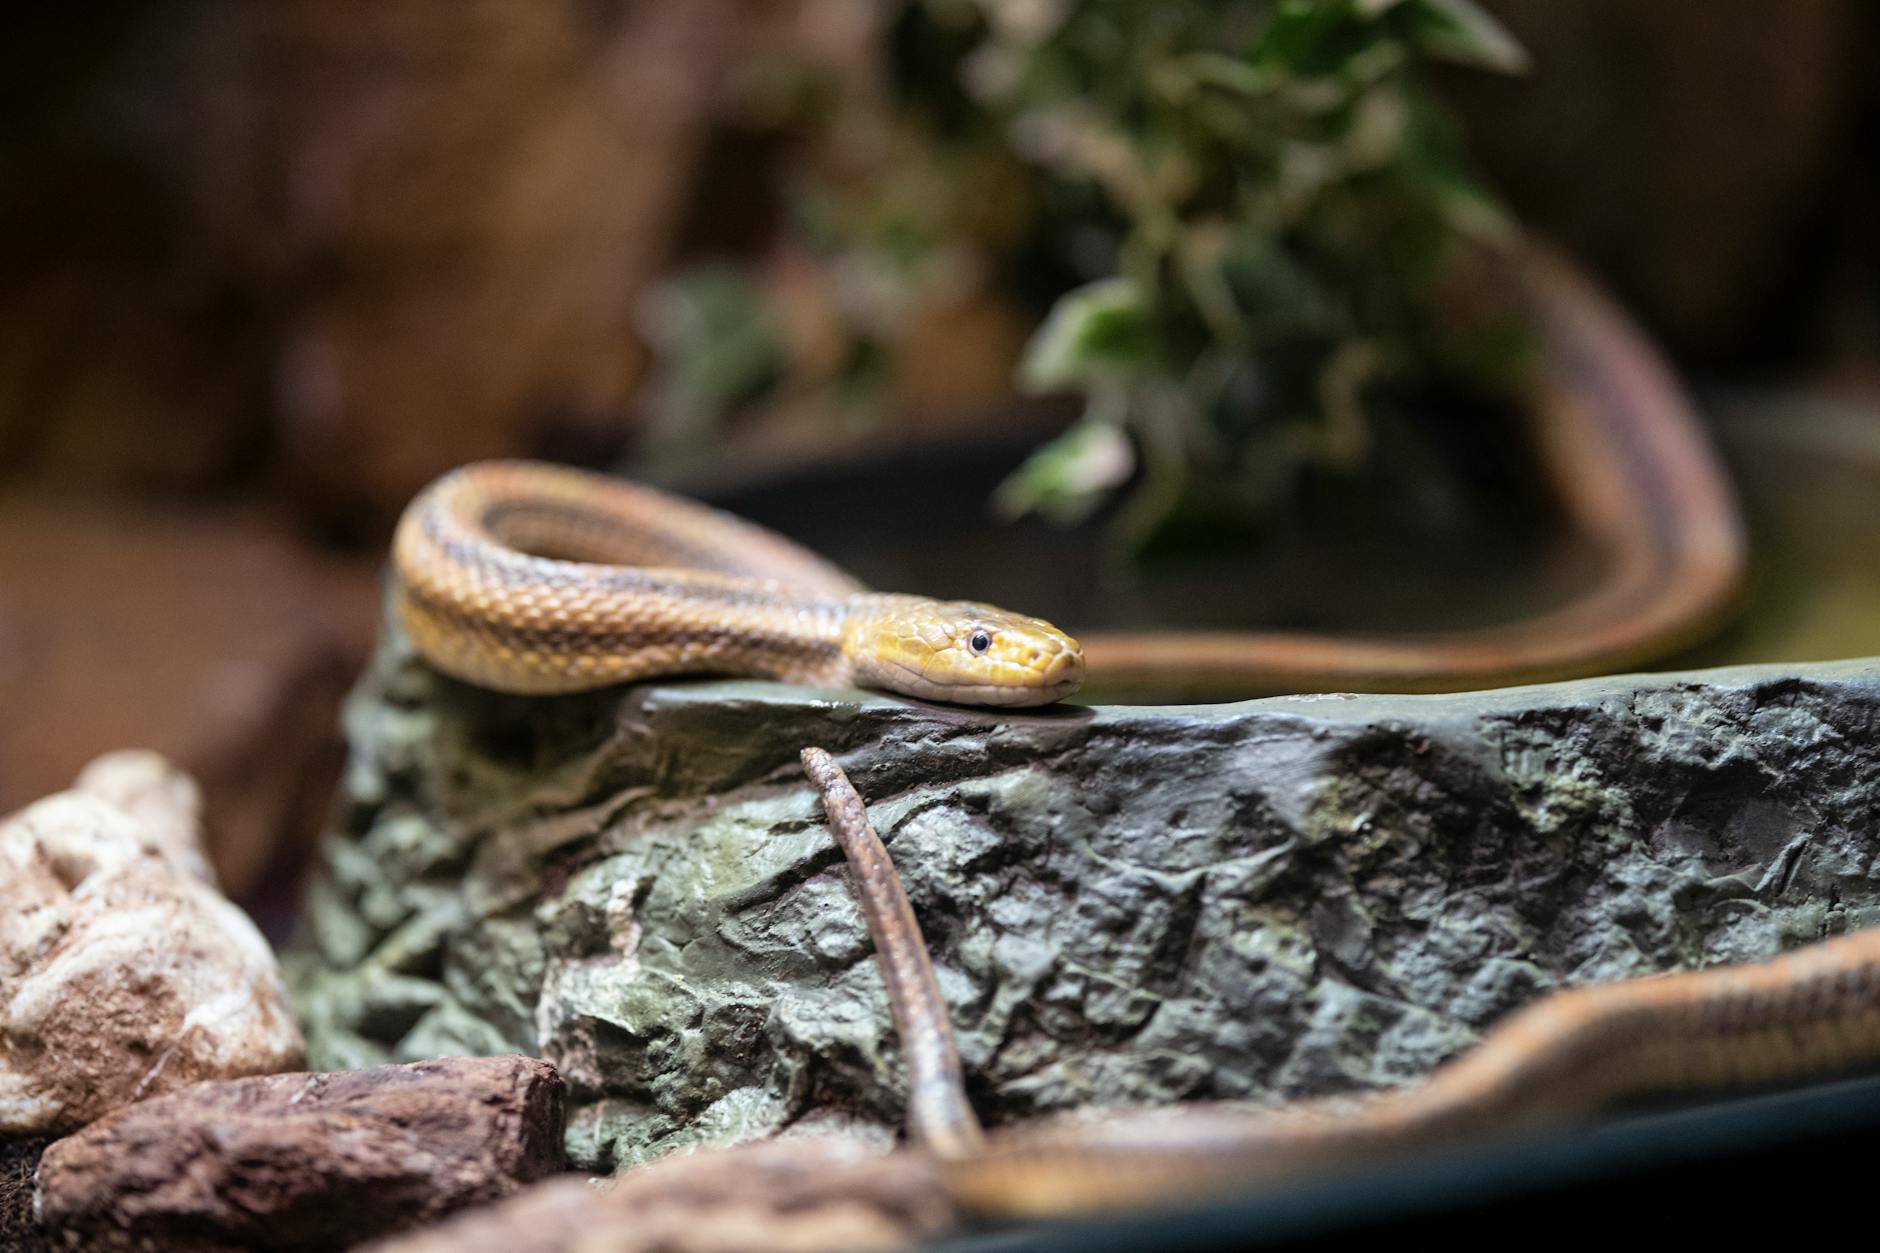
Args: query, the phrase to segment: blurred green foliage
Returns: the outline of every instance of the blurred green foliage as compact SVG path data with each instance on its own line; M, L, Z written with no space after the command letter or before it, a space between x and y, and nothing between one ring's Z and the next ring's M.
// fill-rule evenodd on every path
M1469 0L901 0L885 29L889 95L872 168L824 170L795 189L796 230L835 271L859 369L891 370L907 298L943 280L966 246L1044 317L1019 371L1024 388L1084 395L1084 417L1032 457L998 492L999 508L1077 522L1129 483L1132 495L1113 523L1129 551L1199 519L1254 520L1281 503L1300 465L1353 469L1371 457L1378 413L1435 385L1490 391L1515 359L1519 329L1447 317L1456 273L1511 243L1514 228L1470 177L1462 147L1425 83L1432 61L1519 72L1526 58L1511 36ZM700 370L671 359L677 377Z
M639 315L640 326L662 366L653 410L659 427L652 435L668 454L684 458L700 450L692 445L702 441L708 448L718 415L763 397L780 376L786 351L757 283L746 269L723 260L693 266L655 287L644 302Z

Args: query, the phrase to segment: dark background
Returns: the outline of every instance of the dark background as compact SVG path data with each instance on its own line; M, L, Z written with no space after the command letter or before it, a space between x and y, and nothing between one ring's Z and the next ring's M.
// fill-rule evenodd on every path
M766 131L727 104L742 66L781 49L843 76L868 77L867 7L777 0L400 0L390 3L108 0L0 21L0 813L62 786L97 751L140 744L169 752L205 782L219 863L233 894L254 905L316 830L338 756L339 701L372 644L384 541L397 510L432 475L472 458L525 454L613 464L635 449L648 363L635 312L649 281L707 244L760 239L775 223L791 137ZM1564 242L1614 287L1686 370L1708 388L1770 388L1786 402L1735 413L1735 424L1779 423L1800 404L1880 412L1880 99L1871 70L1880 47L1880 9L1859 0L1709 0L1698 6L1611 0L1499 0L1491 5L1533 52L1536 70L1522 80L1445 79L1486 173L1528 224ZM1025 325L1007 308L940 302L924 312L890 440L995 426Z

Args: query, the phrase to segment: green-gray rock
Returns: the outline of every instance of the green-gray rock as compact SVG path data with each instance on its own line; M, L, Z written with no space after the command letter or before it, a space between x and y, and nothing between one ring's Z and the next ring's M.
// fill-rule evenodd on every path
M351 764L303 939L290 964L316 1066L519 1049L549 1058L570 1083L569 1152L589 1168L636 1161L682 1145L815 1126L887 1138L901 1125L899 1056L865 928L797 753L807 743L835 751L864 795L907 884L951 1003L975 1106L993 1124L1068 1105L1306 1094L1399 1083L1431 1069L1512 1008L1560 985L1748 958L1880 921L1880 659L1815 667L1803 674L1754 669L1611 679L1443 697L1303 696L1218 706L1067 708L1036 714L985 713L753 682L644 686L562 698L502 697L435 677L392 639L350 704Z

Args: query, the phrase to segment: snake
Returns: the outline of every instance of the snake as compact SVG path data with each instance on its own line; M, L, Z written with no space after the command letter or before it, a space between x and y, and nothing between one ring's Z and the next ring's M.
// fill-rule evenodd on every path
M1519 620L1458 631L1397 637L1230 631L1084 632L1079 641L1046 621L981 603L872 591L828 560L767 529L651 486L564 467L516 460L461 466L419 493L399 521L392 550L397 612L419 653L439 669L474 684L515 693L560 693L673 674L740 674L819 686L876 688L911 697L977 706L1043 706L1076 693L1087 671L1113 690L1214 697L1325 690L1413 691L1511 685L1622 669L1674 651L1714 630L1733 605L1744 578L1747 546L1731 486L1669 369L1608 297L1555 254L1535 247L1516 270L1540 339L1528 404L1538 456L1567 529L1599 556L1600 578L1563 602Z
M394 537L394 604L415 649L436 668L474 685L517 694L557 694L660 676L703 673L742 674L816 686L877 688L911 697L987 707L1048 704L1073 693L1084 679L1084 658L1077 641L1048 622L985 604L870 591L825 560L747 521L658 489L552 464L498 461L462 466L421 492L402 516Z
M1600 575L1576 595L1524 618L1470 629L1396 637L1268 631L1161 630L1086 634L1084 640L1091 672L1115 690L1196 695L1330 691L1443 691L1533 683L1630 669L1698 642L1725 622L1739 601L1747 570L1747 540L1732 484L1672 370L1613 299L1558 252L1536 242L1518 253L1511 270L1517 294L1530 314L1536 340L1526 405L1536 455L1564 527L1593 553Z
M1566 602L1519 621L1420 637L1326 637L1264 631L1067 634L1047 621L977 602L873 591L826 559L769 530L677 495L585 471L525 461L481 462L451 472L419 493L400 519L393 541L393 606L417 653L433 667L470 684L518 694L556 694L675 674L744 675L974 706L1037 707L1072 696L1090 672L1117 686L1214 693L1328 689L1419 690L1537 681L1633 665L1698 639L1726 615L1745 574L1745 539L1728 482L1670 372L1607 297L1563 261L1536 248L1518 268L1544 341L1529 400L1538 451L1565 521L1603 557L1601 578ZM1832 940L1767 964L1565 991L1539 1003L1421 1085L1359 1104L1261 1110L1218 1104L1048 1120L986 1134L967 1105L956 1047L916 920L859 797L828 753L808 747L802 760L855 876L909 1071L911 1137L945 1164L949 1188L965 1211L996 1216L1082 1213L1187 1196L1507 1126L1553 1111L1581 1111L1633 1092L1792 1076L1880 1057L1880 932Z

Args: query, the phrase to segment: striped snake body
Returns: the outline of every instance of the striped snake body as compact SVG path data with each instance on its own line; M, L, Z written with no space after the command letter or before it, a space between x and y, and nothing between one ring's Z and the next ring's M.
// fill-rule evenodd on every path
M561 693L656 676L709 673L754 675L820 686L880 688L928 700L1023 707L1062 699L1082 683L1085 662L1077 642L1048 623L983 604L868 592L831 563L757 526L668 493L572 469L525 462L491 462L462 467L423 491L407 510L393 539L398 615L420 653L441 670L481 686L517 693Z
M1880 1062L1880 929L1811 944L1764 963L1656 976L1563 990L1517 1012L1479 1045L1414 1086L1373 1096L1314 1100L1273 1108L1224 1103L1054 1118L994 1134L984 1152L948 1163L949 1182L964 1208L1007 1218L1112 1210L1261 1186L1418 1153L1487 1144L1532 1130L1572 1123L1628 1099L1805 1080Z
M743 673L819 685L874 687L926 699L989 706L1041 705L1075 692L1088 666L1113 689L1216 697L1305 690L1429 690L1532 682L1631 666L1696 639L1725 613L1743 579L1744 540L1729 486L1671 375L1611 303L1559 261L1536 251L1521 272L1547 349L1536 373L1531 405L1540 459L1569 528L1601 556L1602 577L1566 602L1519 621L1420 637L1339 637L1267 631L1098 633L1079 643L1045 621L976 603L872 593L825 559L751 523L654 489L565 468L520 462L479 463L453 472L422 492L404 514L393 545L399 613L419 651L441 669L467 681L510 692L553 693L675 673Z

